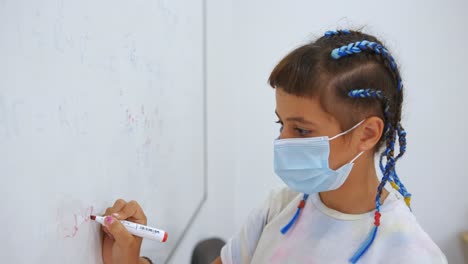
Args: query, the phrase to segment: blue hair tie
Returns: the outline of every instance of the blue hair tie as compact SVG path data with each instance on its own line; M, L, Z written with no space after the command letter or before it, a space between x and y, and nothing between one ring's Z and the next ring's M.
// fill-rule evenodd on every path
M350 30L346 29L342 29L344 30L330 30L325 32L324 36L326 37L330 37L338 35L347 35L351 34Z

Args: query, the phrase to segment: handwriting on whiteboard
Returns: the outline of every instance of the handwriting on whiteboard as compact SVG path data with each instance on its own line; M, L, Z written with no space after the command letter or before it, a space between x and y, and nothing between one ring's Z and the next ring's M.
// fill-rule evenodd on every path
M76 210L76 211L71 213L65 209L59 209L57 213L57 219L59 227L60 236L64 238L75 238L80 230L84 224L91 222L90 215L94 213L94 208L91 206L86 208Z

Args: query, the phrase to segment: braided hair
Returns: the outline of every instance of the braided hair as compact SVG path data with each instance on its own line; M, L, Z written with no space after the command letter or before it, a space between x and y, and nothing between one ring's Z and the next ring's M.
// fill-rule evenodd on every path
M351 127L359 121L371 115L380 117L384 122L384 131L375 149L376 153L386 144L380 155L379 166L383 175L375 198L376 210L374 216L374 225L368 237L361 246L351 258L350 262L355 263L365 253L372 243L379 227L381 214L381 197L384 186L388 183L401 194L409 208L411 196L399 178L395 169L397 161L403 156L406 150L406 132L401 124L401 116L404 90L400 73L394 58L384 46L376 37L357 31L347 29L327 31L323 36L312 42L297 48L280 61L270 75L269 84L274 88L279 88L292 95L318 97L322 107L337 118L342 127L343 131ZM394 146L398 138L399 149L397 154Z

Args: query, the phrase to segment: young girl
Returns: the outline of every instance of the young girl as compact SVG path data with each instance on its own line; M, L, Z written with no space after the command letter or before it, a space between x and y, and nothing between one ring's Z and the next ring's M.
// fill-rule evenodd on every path
M411 210L410 203L411 195L400 180L395 168L397 162L406 152L406 133L400 121L404 90L399 70L390 52L373 36L356 31L339 30L326 32L324 36L291 52L274 69L268 81L276 91L276 112L281 126L279 138L274 141L274 168L276 173L289 187L271 194L265 205L252 213L240 233L228 241L215 263L422 263L447 263L445 256L418 224ZM105 237L103 252L106 263L137 263L141 241L125 232L113 215L104 231L109 235ZM117 219L129 218L146 223L146 219L138 204L119 201L106 214L118 212ZM375 170L374 155L382 149L379 165L383 175L380 180ZM386 183L390 184L396 191L386 191ZM148 260L140 259L142 263Z

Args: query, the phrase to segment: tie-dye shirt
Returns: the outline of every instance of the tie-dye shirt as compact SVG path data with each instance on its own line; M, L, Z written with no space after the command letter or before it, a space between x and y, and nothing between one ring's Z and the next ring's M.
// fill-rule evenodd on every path
M329 208L323 204L318 194L310 195L296 222L290 230L284 235L280 233L280 229L289 222L294 214L303 195L286 188L271 194L265 205L251 213L245 225L237 236L229 240L221 252L222 264L255 263L346 263L367 237L373 225L374 218L372 212L361 214L345 214ZM381 208L382 217L380 226L375 239L369 249L357 263L364 264L387 263L410 264L443 264L448 262L439 248L423 230L400 196L391 191Z

